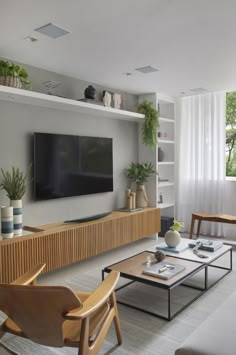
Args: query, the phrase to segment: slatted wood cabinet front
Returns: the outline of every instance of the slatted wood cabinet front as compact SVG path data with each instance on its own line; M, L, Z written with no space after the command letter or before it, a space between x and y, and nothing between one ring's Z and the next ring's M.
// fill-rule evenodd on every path
M134 241L147 237L160 231L160 210L157 208L148 208L141 211L131 213L119 212L114 212L110 215L101 219L95 221L78 224L69 224L59 223L39 227L42 231L29 235L0 241L0 263L1 267L0 278L0 283L9 283L38 263L46 262L45 272L53 270L76 262Z

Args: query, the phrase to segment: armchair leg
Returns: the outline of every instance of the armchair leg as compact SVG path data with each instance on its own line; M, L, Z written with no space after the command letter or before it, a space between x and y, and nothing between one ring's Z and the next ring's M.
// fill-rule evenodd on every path
M89 320L88 318L84 318L82 321L81 329L81 333L80 342L79 350L78 354L81 355L89 355Z
M116 332L118 343L120 345L122 344L122 340L121 329L119 316L118 311L116 299L115 295L115 291L114 293L113 291L110 297L113 308L114 306L115 314L114 321Z

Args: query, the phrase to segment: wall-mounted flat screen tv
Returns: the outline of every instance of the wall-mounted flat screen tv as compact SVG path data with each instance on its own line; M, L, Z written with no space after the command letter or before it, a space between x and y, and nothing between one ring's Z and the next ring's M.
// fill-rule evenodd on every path
M43 133L34 133L34 196L35 200L44 200L106 192L113 191L113 161L112 138L91 137L67 135Z

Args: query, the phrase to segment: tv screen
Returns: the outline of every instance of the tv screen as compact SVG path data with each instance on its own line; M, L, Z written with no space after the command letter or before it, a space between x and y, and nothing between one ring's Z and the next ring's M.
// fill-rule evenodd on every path
M83 195L99 193L104 192L113 191L113 166L112 143L112 138L91 137L67 135L43 133L34 133L34 194L35 200L44 200Z

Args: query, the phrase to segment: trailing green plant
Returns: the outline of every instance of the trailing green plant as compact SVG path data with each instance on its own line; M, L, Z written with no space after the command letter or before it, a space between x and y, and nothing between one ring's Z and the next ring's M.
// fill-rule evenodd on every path
M174 231L178 231L178 232L184 227L184 223L180 221L176 220L174 220L173 225L169 228Z
M138 185L143 185L152 174L157 174L157 173L152 164L153 163L146 162L142 164L132 162L128 167L126 170L126 173L127 177Z
M2 175L2 179L0 183L0 189L5 190L9 199L12 200L21 200L24 195L26 191L26 186L27 180L31 169L31 165L27 173L25 174L19 170L19 168L12 167L12 171L11 172L2 170L1 168Z
M139 104L138 107L138 112L143 113L145 116L144 122L142 128L142 136L143 142L146 146L150 146L154 149L156 147L157 143L157 130L159 126L159 116L158 112L154 106L150 101L145 100Z
M4 60L0 60L0 76L9 76L14 77L19 79L22 84L23 87L28 89L31 83L29 79L29 76L27 72L23 66L14 64L13 62Z

